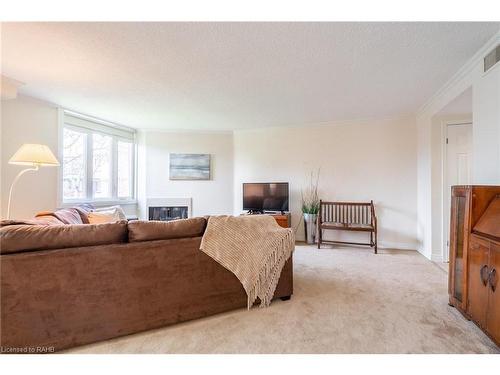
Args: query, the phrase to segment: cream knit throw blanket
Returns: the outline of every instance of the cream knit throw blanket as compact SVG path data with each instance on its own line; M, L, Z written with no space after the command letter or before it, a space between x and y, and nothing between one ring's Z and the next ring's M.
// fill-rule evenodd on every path
M284 264L290 257L294 249L295 238L292 229L280 227L272 216L264 215L249 215L245 216L209 216L207 227L201 242L200 250L207 254L227 269L235 274L241 283L248 296L247 305L249 310L258 297L260 301L260 307L267 307L271 302Z

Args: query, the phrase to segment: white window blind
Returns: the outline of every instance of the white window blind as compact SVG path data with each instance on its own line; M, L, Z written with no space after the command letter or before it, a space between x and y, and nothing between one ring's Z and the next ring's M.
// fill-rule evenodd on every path
M65 111L64 114L64 124L76 127L87 129L93 131L98 132L131 140L135 140L135 130L127 127L116 125L102 121L94 119L86 118L86 116L80 115L75 114L71 112Z
M101 201L112 202L129 201L135 199L135 156L136 150L134 129L113 124L70 112L65 110L63 118L62 144L63 154L62 182L61 180L63 202L71 203L76 202L96 202Z

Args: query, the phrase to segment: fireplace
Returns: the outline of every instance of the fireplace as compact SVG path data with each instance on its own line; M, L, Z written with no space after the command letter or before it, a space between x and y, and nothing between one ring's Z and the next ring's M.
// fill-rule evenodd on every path
M192 216L191 209L191 198L148 198L146 201L146 205L143 217L143 219L151 220L168 221L188 218Z
M149 220L153 220L168 221L188 218L188 206L149 206L148 209Z

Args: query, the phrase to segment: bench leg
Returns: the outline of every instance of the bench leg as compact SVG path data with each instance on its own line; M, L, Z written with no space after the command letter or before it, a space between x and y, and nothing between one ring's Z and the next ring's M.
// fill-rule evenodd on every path
M377 254L378 252L378 245L377 232L375 229L374 233L375 237L374 248L374 253Z
M322 238L322 234L320 233L322 233L321 229L318 229L318 235L317 244L317 248L320 249Z
M374 248L374 252L376 255L378 250L377 247L377 236L376 231L372 231L374 232L370 232L370 246ZM375 236L375 241L374 239Z

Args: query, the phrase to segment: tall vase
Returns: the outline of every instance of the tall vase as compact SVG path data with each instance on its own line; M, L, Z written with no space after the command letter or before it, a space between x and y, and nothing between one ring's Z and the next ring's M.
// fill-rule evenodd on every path
M305 213L303 215L304 218L305 234L307 244L314 244L315 242L316 236L317 214L313 214Z

